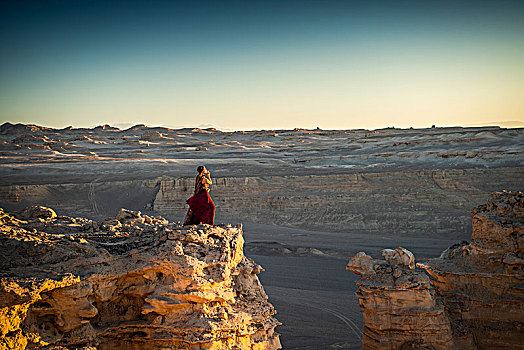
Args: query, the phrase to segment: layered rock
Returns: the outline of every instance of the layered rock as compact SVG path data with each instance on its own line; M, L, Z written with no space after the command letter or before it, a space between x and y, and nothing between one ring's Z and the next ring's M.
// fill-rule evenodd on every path
M365 325L362 330L363 336L363 344L362 349L410 349L416 348L443 349L450 349L453 345L450 323L446 316L442 302L436 297L428 276L423 272L415 269L412 253L400 247L395 250L384 250L383 255L387 260L377 260L361 252L352 258L347 267L355 273L361 275L356 294L359 298Z
M454 339L458 348L489 349L524 349L524 196L521 192L504 192L493 193L488 202L472 210L471 214L473 229L471 243L461 242L445 250L440 257L421 265L430 276L434 287L443 301L454 331Z
M347 268L362 276L358 292L365 322L363 349L399 349L406 345L439 349L523 349L522 336L524 329L524 195L520 192L494 192L487 203L472 210L471 214L473 230L471 244L464 241L445 250L439 258L417 264L418 269L406 269L409 254L400 249L384 252L387 261L376 260L361 252L351 259Z
M393 233L418 233L423 232L454 237L459 234L463 240L471 229L467 212L474 206L484 201L492 191L502 187L519 188L524 184L522 169L449 169L445 170L407 170L392 172L298 176L264 176L220 177L213 178L212 195L217 205L217 217L269 224L348 232ZM153 203L154 211L161 215L182 218L187 210L186 200L192 194L194 178L165 178L159 179L159 188Z
M118 216L99 222L86 219L58 216L49 208L33 207L22 212L16 217L0 212L0 328L0 349L48 348L151 349L280 349L279 336L273 330L279 323L273 316L275 312L256 276L264 270L252 260L244 256L242 227L201 225L185 227L158 217L152 217L128 210L121 210Z

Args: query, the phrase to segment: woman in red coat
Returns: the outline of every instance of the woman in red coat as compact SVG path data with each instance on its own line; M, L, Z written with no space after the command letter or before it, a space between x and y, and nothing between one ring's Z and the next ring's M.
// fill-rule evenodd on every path
M204 223L214 226L215 206L209 194L209 187L212 183L209 171L203 166L199 166L197 169L198 174L195 180L195 185L194 194L186 202L190 207L184 221L184 225L188 225Z

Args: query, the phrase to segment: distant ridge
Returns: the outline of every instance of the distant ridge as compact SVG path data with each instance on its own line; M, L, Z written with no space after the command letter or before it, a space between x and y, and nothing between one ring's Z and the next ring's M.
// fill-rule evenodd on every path
M77 131L84 130L101 131L120 132L125 133L149 130L156 130L160 132L174 132L172 131L199 133L245 133L247 134L260 132L291 133L306 133L311 134L349 132L363 131L368 132L391 132L405 130L411 130L416 131L436 129L443 131L448 131L465 129L470 130L487 130L519 128L524 127L524 123L517 121L508 121L504 122L494 123L491 125L478 125L472 124L464 126L436 126L416 128L414 127L398 127L392 126L373 129L364 129L360 128L344 129L302 128L298 127L291 129L267 129L245 130L223 130L212 127L205 128L199 127L189 127L177 128L158 126L148 126L144 124L136 124L126 123L114 124L120 127L114 126L107 124L90 127L76 127L71 125L63 128L57 128L42 126L34 124L27 124L6 122L0 126L0 134L4 135L9 134L31 133L47 131ZM121 127L127 125L127 128Z
M511 128L520 128L524 127L524 121L496 121L498 122L494 122L482 123L482 125L476 124L469 124L465 125L468 127L475 126L481 127L486 126L497 126Z

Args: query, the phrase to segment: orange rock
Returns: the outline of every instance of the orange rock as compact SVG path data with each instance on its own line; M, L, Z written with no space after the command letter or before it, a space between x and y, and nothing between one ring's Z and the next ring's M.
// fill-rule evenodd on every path
M279 323L272 315L276 314L256 275L264 270L243 254L243 239L241 226L225 227L204 225L185 227L161 218L148 217L138 212L122 210L115 219L105 220L101 230L96 231L84 219L50 216L43 220L37 215L27 215L28 221L19 221L2 212L0 251L5 252L0 259L0 270L4 272L0 280L0 348L19 349L44 346L72 348L128 349L280 349L279 335L273 330ZM43 233L47 231L57 232L61 226L67 233L73 224L77 233L65 234Z
M382 251L387 261L376 260L361 252L351 259L348 268L361 276L357 293L364 316L363 349L395 349L414 348L453 349L523 349L522 336L522 322L524 318L524 291L522 287L524 266L523 246L524 238L524 195L520 192L494 192L487 203L472 210L473 234L471 244L464 241L445 250L440 257L417 265L426 271L409 269L410 253L400 248ZM397 263L401 255L405 258L403 263Z

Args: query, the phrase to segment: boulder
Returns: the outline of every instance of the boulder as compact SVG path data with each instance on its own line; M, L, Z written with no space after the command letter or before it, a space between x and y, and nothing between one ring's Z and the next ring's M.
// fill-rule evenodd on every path
M39 206L30 206L21 211L17 216L21 219L26 220L38 219L49 220L54 218L58 216L57 215L53 209L47 207Z
M382 250L382 255L389 264L393 266L397 266L405 268L414 269L415 265L414 255L408 250L399 246L396 250L386 249Z

